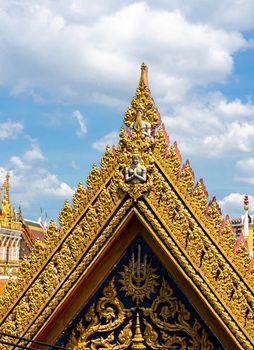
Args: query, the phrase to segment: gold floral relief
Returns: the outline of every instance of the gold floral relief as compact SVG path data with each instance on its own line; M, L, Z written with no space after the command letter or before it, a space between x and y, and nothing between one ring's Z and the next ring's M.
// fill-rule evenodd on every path
M129 255L129 260L125 259L126 263L117 268L113 278L110 277L108 282L103 289L99 297L93 298L87 309L70 334L66 345L74 350L87 349L180 349L204 349L211 350L215 349L211 337L198 318L192 314L193 310L189 308L185 301L169 283L167 278L171 278L160 271L161 267L155 263L157 258L151 258L151 253L143 248L143 240L138 243L134 244L135 248Z

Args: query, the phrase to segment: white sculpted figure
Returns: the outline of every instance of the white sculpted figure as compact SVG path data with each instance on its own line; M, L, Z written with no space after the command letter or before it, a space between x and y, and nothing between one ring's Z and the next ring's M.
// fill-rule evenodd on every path
M137 109L137 116L135 122L131 123L130 128L132 133L134 132L141 133L146 137L150 137L151 135L151 125L150 123L143 120L144 112L144 108L141 104Z
M139 155L133 155L132 158L132 164L128 167L126 168L125 173L125 181L131 183L142 183L146 182L147 178L146 168L140 164L140 159Z

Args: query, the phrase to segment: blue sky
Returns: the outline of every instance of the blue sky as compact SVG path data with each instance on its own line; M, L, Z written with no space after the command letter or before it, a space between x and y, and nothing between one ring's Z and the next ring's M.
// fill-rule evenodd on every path
M189 158L197 179L203 177L210 197L216 195L224 214L228 213L233 216L242 214L242 198L244 193L249 193L253 212L254 208L253 188L254 177L254 1L221 0L137 1L100 1L72 0L66 1L40 0L0 0L0 179L2 183L7 169L11 174L11 202L17 207L21 204L24 217L37 220L41 207L51 217L56 218L66 198L70 199L79 181L84 181L94 162L98 164L106 144L117 143L119 129L122 124L123 117L138 84L141 62L145 62L149 69L149 83L151 91L172 142L177 141L184 161Z

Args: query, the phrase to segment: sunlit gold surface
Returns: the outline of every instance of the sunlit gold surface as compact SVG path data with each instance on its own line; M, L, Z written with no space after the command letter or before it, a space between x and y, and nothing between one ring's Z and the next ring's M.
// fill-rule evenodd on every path
M21 265L17 281L11 279L7 285L4 297L0 303L0 312L2 316L0 330L33 338L44 327L51 315L65 299L77 280L93 262L102 247L122 221L132 207L136 206L144 218L148 221L154 236L158 236L161 241L162 249L167 249L199 290L201 294L224 324L231 337L235 339L236 349L252 350L254 341L254 317L253 306L254 268L251 264L245 245L241 245L235 249L235 238L232 228L227 220L222 220L220 210L215 198L208 203L208 196L202 179L195 184L195 178L189 162L181 166L181 156L176 143L170 146L168 137L163 126L160 126L160 116L150 94L147 81L147 68L142 64L140 84L124 119L127 129L121 128L119 145L112 149L107 147L99 169L94 165L86 181L86 188L80 182L73 197L73 203L66 202L59 215L60 231L52 220L47 233L45 243L36 243L29 260L24 260ZM125 178L125 170L130 166L133 154L140 154L140 164L145 167L147 178L144 183L126 183ZM142 120L151 125L151 135L142 132ZM130 127L138 118L142 119L137 128L131 132ZM7 222L10 218L10 211L7 204L4 210ZM140 106L143 108L142 117L138 114Z
M201 349L212 350L215 348L208 339L208 335L196 318L192 323L190 312L183 302L177 299L167 281L161 278L157 284L161 286L158 295L144 294L143 299L154 299L150 307L143 307L139 302L140 292L138 288L129 290L127 279L122 280L123 287L127 283L126 288L122 288L126 293L127 297L132 295L135 307L128 308L120 301L115 284L114 277L103 290L102 295L99 299L92 304L87 312L72 332L68 344L68 346L75 350L82 349L126 349L131 345L131 349L146 349L146 345L153 349L172 349L180 345L182 349L187 349L187 343L186 337L190 338L191 345L188 349ZM151 280L151 273L154 274L154 281L160 277L156 273L156 268L151 266L150 260L147 261L152 270L144 272L143 277ZM132 258L124 268L122 275L129 274L128 269L134 263ZM140 326L140 318L144 326L144 334L142 334ZM141 252L142 261L144 261L144 257ZM94 338L90 338L96 334L98 337ZM182 335L175 335L180 331ZM121 331L118 337L119 327ZM132 326L135 321L135 328ZM84 326L85 321L88 325Z

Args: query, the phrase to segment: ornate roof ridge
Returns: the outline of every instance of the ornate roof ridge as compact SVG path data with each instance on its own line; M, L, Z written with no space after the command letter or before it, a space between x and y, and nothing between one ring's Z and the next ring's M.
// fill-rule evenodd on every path
M86 182L86 189L80 181L75 192L72 205L67 200L59 215L60 231L52 220L45 238L45 244L37 242L30 258L22 262L19 274L19 283L13 280L7 284L5 296L0 306L0 310L8 309L1 323L0 330L5 331L12 327L13 333L33 335L41 320L39 315L56 293L67 290L75 283L74 276L67 289L69 276L77 274L85 266L92 264L92 257L99 251L101 246L110 236L113 227L117 227L130 208L136 208L152 219L156 228L165 227L161 232L161 239L167 243L170 239L184 257L182 268L188 269L188 263L191 267L188 273L202 276L204 282L199 286L204 293L208 293L208 284L217 297L209 302L216 308L218 298L225 307L224 320L232 329L231 319L238 320L244 346L246 350L251 348L247 339L251 335L253 310L251 306L254 302L251 288L254 284L254 269L246 259L246 253L244 245L238 253L234 254L235 239L227 218L223 221L220 209L215 197L208 203L208 195L203 181L194 182L194 173L188 161L181 168L181 156L175 143L171 146L164 126L160 124L160 116L149 91L146 66L142 65L140 82L131 106L127 111L124 118L127 129L120 129L120 141L116 148L107 147L99 168L94 164ZM30 318L25 317L28 311L23 310L29 310ZM180 253L177 253L180 265Z

